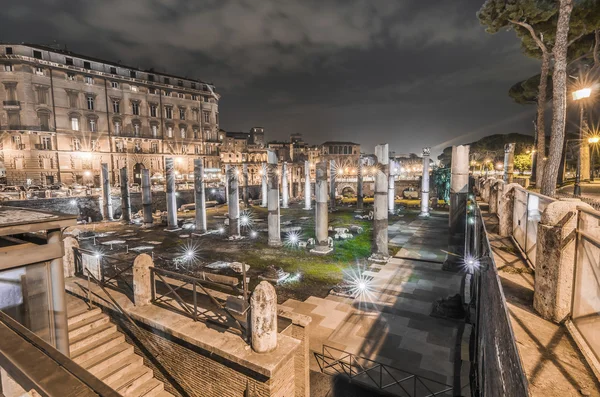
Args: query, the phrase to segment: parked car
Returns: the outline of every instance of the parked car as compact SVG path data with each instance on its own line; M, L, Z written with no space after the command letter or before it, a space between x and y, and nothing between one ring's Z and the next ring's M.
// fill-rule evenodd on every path
M25 188L22 186L10 185L12 186L5 186L2 190L2 192L3 196L7 196L12 198L13 199L19 199L21 195L21 192L25 192Z
M5 194L4 194L0 192L0 201L6 201L14 199L15 198L9 195Z
M45 190L45 189L37 185L31 185L27 187L27 191L41 191Z

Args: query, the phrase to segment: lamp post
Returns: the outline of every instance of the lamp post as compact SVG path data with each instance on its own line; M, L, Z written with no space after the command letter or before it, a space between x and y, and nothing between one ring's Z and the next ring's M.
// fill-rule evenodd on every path
M590 181L594 182L594 148L590 148L591 153L590 156ZM600 141L600 136L593 136L589 138L588 139L588 143L592 145L597 145Z
M572 95L574 101L579 101L580 113L580 119L579 138L580 146L583 142L584 116L584 109L582 99L589 98L591 94L591 88L584 88L573 92ZM580 184L581 174L581 155L577 156L577 161L576 178L574 188L574 196L581 196L581 188Z

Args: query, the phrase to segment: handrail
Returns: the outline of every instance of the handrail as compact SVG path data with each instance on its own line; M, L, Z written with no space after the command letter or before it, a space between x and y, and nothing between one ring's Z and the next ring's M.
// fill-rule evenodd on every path
M122 274L134 268L132 263L119 258L106 255L102 255L101 259L105 260L100 266L101 281L104 285L108 285L116 289L121 290L118 285L119 280L125 284L132 294L134 290L131 280L126 279ZM96 255L93 251L76 247L72 247L75 253L75 257L80 261L82 256L78 253L85 253L89 255ZM83 275L85 273L81 263L78 270L76 266L76 271L80 271ZM109 275L106 268L111 268L114 272ZM120 264L124 264L126 266L121 266ZM103 266L103 264L107 265Z
M596 217L600 218L600 210L592 209L590 209L586 207L581 206L577 206L577 210L588 214Z

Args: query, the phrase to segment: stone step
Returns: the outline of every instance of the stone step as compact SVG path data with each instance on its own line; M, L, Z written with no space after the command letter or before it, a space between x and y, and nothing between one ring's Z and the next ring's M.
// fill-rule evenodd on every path
M108 384L121 395L125 395L144 385L149 381L153 379L153 372L149 367L141 366L136 368L132 368L124 371L125 373L119 378L111 384Z
M116 325L109 323L105 323L98 327L96 327L84 333L80 334L75 337L69 338L70 344L70 351L76 351L83 348L83 347L92 343L99 339L103 338L117 331Z
M166 391L163 391L158 394L157 393L157 397L173 397L175 396L170 393Z
M78 359L82 362L87 360L106 350L111 348L125 341L125 336L118 332L114 332L104 337L99 339L98 339L86 345L80 349L71 351L71 359Z
M109 317L106 315L101 313L96 315L95 315L76 323L69 327L69 339L73 338L109 322Z
M115 364L133 354L133 347L125 342L124 342L94 357L83 362L74 361L86 369L94 375L99 372Z
M86 319L99 314L102 313L101 308L95 308L89 309L86 305L80 309L73 312L68 311L68 326L70 327L75 324Z
M121 377L129 371L135 368L143 366L143 358L136 354L132 354L114 365L107 368L97 373L96 377L102 381L107 384L111 384Z
M164 391L164 384L154 378L135 389L128 392L125 396L128 397L153 397L158 395Z

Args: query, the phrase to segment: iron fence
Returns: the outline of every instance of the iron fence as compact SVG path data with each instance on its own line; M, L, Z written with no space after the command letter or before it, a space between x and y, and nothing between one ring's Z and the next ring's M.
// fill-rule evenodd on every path
M453 396L453 387L437 381L410 373L406 371L365 358L324 344L321 353L313 352L321 371L328 375L342 375L347 377L350 381L394 395L405 397Z
M600 243L600 212L581 207L578 208L576 251L574 273L571 321L597 359L600 360Z
M132 298L134 290L133 285L133 262L83 249L74 247L75 269L75 273L80 276L87 277L86 270L83 261L84 254L97 259L99 268L95 278L102 287L109 287L119 291Z
M470 357L471 365L470 376L472 397L489 396L528 396L528 385L526 376L521 363L500 279L498 275L491 248L479 206L473 203L471 210L469 226L472 230L468 234L473 241L469 246L468 256L474 259L473 265L470 269L470 305L474 310L474 318L468 319L473 326L470 342Z
M589 197L577 196L571 193L568 193L563 191L559 191L558 193L557 191L557 197L562 198L576 198L588 204L597 211L600 211L600 201Z

